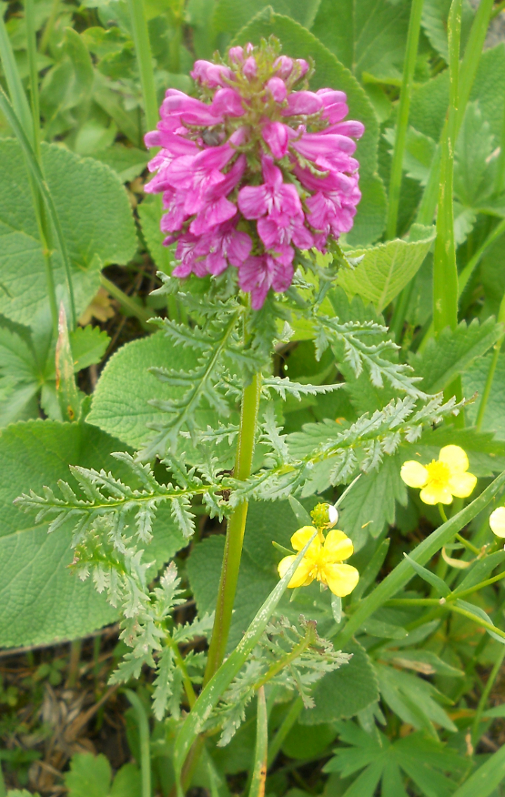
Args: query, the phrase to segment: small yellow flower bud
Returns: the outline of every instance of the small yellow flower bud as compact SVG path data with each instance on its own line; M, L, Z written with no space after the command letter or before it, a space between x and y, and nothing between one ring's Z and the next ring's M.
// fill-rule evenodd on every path
M316 528L333 528L336 524L338 520L338 512L334 506L326 503L320 503L311 511L311 517Z

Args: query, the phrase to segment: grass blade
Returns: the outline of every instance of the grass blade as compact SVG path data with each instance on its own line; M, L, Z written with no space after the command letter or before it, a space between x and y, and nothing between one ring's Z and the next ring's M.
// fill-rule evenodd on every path
M151 772L150 747L149 726L146 712L137 694L131 690L125 689L124 691L134 710L139 732L140 742L140 750L141 786L141 797L151 797Z
M489 797L502 782L505 777L505 746L502 746L499 750L490 757L479 769L475 771L465 783L453 793L452 797L485 797Z
M264 688L263 686L258 690L257 705L256 740L251 784L249 792L249 797L264 797L267 771L268 741L268 722L267 709Z
M10 41L4 21L3 17L3 13L0 13L0 56L8 89L14 110L29 140L33 143L33 124L30 108L21 80Z

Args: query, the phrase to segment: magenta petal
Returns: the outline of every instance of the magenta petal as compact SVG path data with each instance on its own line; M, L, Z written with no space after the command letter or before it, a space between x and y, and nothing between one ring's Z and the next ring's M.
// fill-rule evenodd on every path
M236 215L237 211L235 204L231 202L224 197L222 197L217 200L207 205L197 216L190 225L190 232L194 235L201 235L208 232L214 227L232 218Z
M364 134L365 128L361 122L352 120L348 120L334 125L325 132L329 132L359 139Z
M266 89L268 90L275 102L281 103L286 99L287 93L287 89L285 84L283 80L279 77L272 77L266 84Z
M246 219L257 219L266 213L267 209L266 204L266 197L265 186L245 186L239 191L238 198L238 205L241 212Z
M229 59L232 63L237 64L242 63L244 59L244 49L240 46L236 46L229 49L228 54Z
M223 254L219 251L220 252L213 252L208 255L206 259L206 263L207 267L209 273L215 276L219 275L228 267L228 263L226 259Z
M288 97L288 106L282 112L282 116L301 115L309 115L314 114L323 108L323 101L318 95L313 92L307 91L292 92Z
M253 56L249 56L245 61L242 68L244 76L249 80L253 79L257 74L257 65L256 60Z
M279 159L285 156L288 148L289 138L289 128L280 122L268 122L262 126L262 135L265 142L266 142L275 158Z
M233 88L223 88L218 90L214 96L212 103L212 112L218 115L238 117L244 115L244 110L240 96Z
M229 262L234 266L238 267L249 257L252 247L252 240L248 234L240 231L236 231L231 235L231 239L229 244L227 253Z
M270 249L277 244L281 243L279 233L279 225L270 218L260 218L257 223L257 231L266 249Z
M278 258L275 259L267 255L267 260L272 261L272 287L277 292L285 292L291 285L293 277L293 267L291 263L283 262Z
M273 67L276 72L278 76L284 79L288 77L291 73L293 69L294 63L293 59L287 56L280 56L274 61Z

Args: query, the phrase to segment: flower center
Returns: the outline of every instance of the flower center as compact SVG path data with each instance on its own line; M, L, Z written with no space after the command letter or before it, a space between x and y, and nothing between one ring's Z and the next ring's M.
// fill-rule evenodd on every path
M446 463L434 460L426 466L428 473L428 480L430 484L438 488L443 488L447 486L451 475L449 467Z

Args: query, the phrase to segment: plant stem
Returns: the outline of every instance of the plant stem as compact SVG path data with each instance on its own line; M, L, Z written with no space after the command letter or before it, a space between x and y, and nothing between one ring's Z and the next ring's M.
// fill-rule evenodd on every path
M273 738L272 742L269 747L268 762L268 767L272 764L280 750L282 744L297 720L303 708L303 701L299 696L292 704L276 734Z
M73 689L75 688L77 682L82 646L82 640L78 639L71 642L70 647L70 656L67 679L66 684L66 688Z
M423 5L424 0L413 0L411 9L407 39L402 84L398 112L398 118L389 185L389 197L386 236L389 240L397 235L397 224L404 154L408 124L411 96L418 46Z
M172 648L177 665L181 671L183 678L184 687L190 708L192 708L195 703L197 698L191 681L189 677L185 662L178 645L169 634L167 634L166 641L168 645Z
M146 308L136 302L111 281L102 274L100 274L100 284L106 289L109 294L115 298L126 311L137 318L145 330L152 331L152 326L147 322L155 316L154 312L150 311Z
M249 797L262 797L265 793L265 784L267 772L268 740L268 719L264 687L262 686L258 689L257 706L256 741L255 745L254 762Z
M493 353L490 364L476 419L476 430L480 432L483 422L488 400L490 395L495 373L497 366L503 341L505 338L505 331L495 344L493 348ZM505 324L505 294L502 298L497 319L499 323Z
M41 162L40 139L40 119L39 100L38 81L37 58L34 0L25 0L25 20L27 32L27 46L29 66L30 84L30 97L33 137L33 146L35 155L40 165Z
M248 506L247 502L243 502L235 509L228 522L227 533L217 601L216 612L204 681L204 685L211 679L223 660L229 633L238 577ZM261 388L261 374L254 374L252 381L243 391L240 424L234 473L236 479L245 480L250 476L251 471L258 411Z
M286 656L273 663L263 677L253 686L256 691L262 687L285 667L302 654L315 640L315 627L309 627L303 639L300 640Z
M147 22L144 9L144 3L139 0L128 0L132 28L143 96L147 130L155 130L158 119L158 108L152 57Z
M139 731L140 743L141 792L141 797L151 797L151 773L150 750L150 741L149 726L146 712L138 695L130 689L125 689L124 691L134 710Z
M472 727L472 745L475 747L480 738L479 727L483 713L486 707L489 695L501 668L505 655L505 646L503 646L495 662L486 684L485 688L482 693L475 715Z

